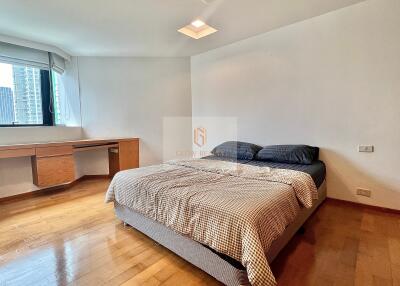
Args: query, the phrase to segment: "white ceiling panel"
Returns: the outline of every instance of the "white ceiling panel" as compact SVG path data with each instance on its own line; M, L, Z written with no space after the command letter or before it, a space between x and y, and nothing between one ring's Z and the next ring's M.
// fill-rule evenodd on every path
M58 47L73 55L98 56L188 56L200 53L287 25L313 17L360 2L362 0L113 0L0 0L0 34L17 37ZM197 41L176 31L181 28L198 17L219 31Z

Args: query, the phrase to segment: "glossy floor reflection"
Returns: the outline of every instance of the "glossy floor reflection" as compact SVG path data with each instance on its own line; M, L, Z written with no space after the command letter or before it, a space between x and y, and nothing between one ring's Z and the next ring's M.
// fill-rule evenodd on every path
M115 218L112 204L104 204L104 196L109 180L88 180L80 183L69 190L48 195L12 202L4 202L0 204L0 285L122 285L181 285L186 282L190 285L221 285L206 274L192 266L135 230L124 227L120 221Z
M0 203L0 285L175 285L221 285L217 281L131 228L126 228L115 218L112 204L104 204L104 195L109 181L100 179L81 182L69 190L30 198L18 201ZM306 224L306 231L304 235L296 235L274 263L272 267L280 285L400 285L400 216L355 207L334 202L328 200Z

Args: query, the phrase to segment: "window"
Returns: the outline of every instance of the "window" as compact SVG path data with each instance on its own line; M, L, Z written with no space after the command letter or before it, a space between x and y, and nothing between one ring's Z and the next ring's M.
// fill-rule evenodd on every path
M36 126L44 125L49 126L62 123L60 108L61 107L60 92L62 85L62 80L61 78L65 68L65 60L61 57L55 54L33 49L0 42L0 126Z
M0 125L4 126L33 125L52 125L52 116L49 109L43 107L48 106L50 92L49 75L49 71L33 67L3 63L0 63Z
M64 125L65 123L65 118L66 113L64 109L65 109L66 105L64 96L65 92L64 88L64 84L61 73L56 72L52 72L52 86L53 94L52 92L53 110L53 116L55 125Z

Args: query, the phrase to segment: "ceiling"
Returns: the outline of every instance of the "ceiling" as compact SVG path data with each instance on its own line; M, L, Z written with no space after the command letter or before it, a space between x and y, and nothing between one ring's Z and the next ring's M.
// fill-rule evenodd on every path
M21 38L55 46L72 55L87 56L191 56L296 22L316 16L360 2L361 0L201 0L34 0L0 0L0 34ZM207 37L197 40L189 38L176 31L196 18L200 18L220 31Z

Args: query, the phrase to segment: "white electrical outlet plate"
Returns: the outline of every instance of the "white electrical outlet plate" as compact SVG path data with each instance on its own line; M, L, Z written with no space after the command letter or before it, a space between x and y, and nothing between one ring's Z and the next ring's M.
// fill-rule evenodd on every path
M374 146L372 145L359 145L358 147L358 151L361 152L367 152L371 153L374 152Z
M371 197L371 192L372 194L371 190L359 188L357 190L357 195L368 197Z

